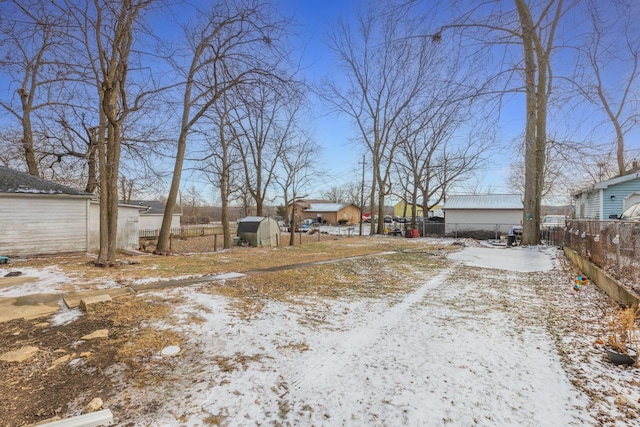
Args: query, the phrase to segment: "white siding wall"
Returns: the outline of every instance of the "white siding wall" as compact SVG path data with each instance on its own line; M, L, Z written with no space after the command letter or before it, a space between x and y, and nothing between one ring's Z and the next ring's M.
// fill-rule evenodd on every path
M156 230L160 229L162 224L163 216L159 214L140 214L139 226L140 230Z
M118 225L116 249L126 249L137 250L139 247L139 223L138 219L139 211L137 207L119 206L118 213ZM99 251L99 235L100 229L99 206L99 202L92 202L91 205L89 219L89 251Z
M162 227L163 215L159 214L141 214L139 222L139 230L158 230ZM172 221L171 228L179 228L181 225L181 219L180 215L173 215Z
M87 230L88 224L89 199L65 196L32 194L16 195L3 194L0 198L0 255L11 256L23 256L78 252L86 252L88 248Z
M449 209L445 211L446 233L453 232L456 228L459 230L495 230L496 226L500 232L507 232L511 226L520 224L523 217L523 210L504 210L494 209L490 210L454 209Z

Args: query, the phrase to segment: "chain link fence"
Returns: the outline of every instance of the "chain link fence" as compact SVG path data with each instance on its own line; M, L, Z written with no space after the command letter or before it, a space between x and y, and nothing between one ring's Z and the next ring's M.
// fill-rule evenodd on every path
M620 282L636 292L640 292L640 222L634 221L602 221L569 219L564 230L564 245L570 248L605 271Z

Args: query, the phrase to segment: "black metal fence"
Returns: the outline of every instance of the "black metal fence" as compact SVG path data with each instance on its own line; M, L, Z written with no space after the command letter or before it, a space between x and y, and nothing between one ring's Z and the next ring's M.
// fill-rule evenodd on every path
M570 219L567 223L564 233L564 245L572 249L584 258L590 261L604 270L622 283L635 290L640 290L640 222L634 221L603 221Z

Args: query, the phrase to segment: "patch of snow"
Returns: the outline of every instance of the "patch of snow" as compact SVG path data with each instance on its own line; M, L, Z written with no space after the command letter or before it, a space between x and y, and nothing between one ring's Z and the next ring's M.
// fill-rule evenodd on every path
M467 247L457 252L449 254L450 259L463 262L465 265L474 267L498 269L521 272L551 271L554 265L552 259L547 252L555 250L552 248L543 248L535 247L514 247L510 248L502 247Z
M588 397L576 390L563 369L551 335L536 316L545 319L543 302L530 283L528 271L548 272L553 267L552 254L540 249L522 250L519 254L478 251L473 248L460 259L491 268L507 267L467 281L467 274L475 271L453 266L440 272L395 304L376 299L336 300L299 297L294 303L266 301L264 307L248 319L236 317L231 299L202 292L203 288L177 289L170 291L188 302L177 307L178 324L164 324L191 338L183 357L190 358L189 371L182 369L183 382L173 385L165 399L173 404L158 413L136 420L140 423L171 426L202 424L207 416L223 417L225 425L270 424L301 425L507 425L531 426L550 425L574 426L597 423L587 411ZM173 417L176 412L186 417L179 422ZM190 322L194 315L202 321ZM506 266L506 259L516 260Z
M213 276L212 277L213 280L221 280L237 278L243 277L246 275L245 274L234 272L229 272L231 273L220 274Z
M58 293L62 287L67 285L72 282L71 278L64 273L56 266L50 266L39 269L33 268L18 268L23 273L21 277L34 277L35 281L29 281L23 284L4 288L0 288L0 297L5 298L9 298L42 293Z
M83 315L83 312L78 308L73 309L69 309L63 308L51 316L51 324L54 326L58 326L67 324L72 322Z

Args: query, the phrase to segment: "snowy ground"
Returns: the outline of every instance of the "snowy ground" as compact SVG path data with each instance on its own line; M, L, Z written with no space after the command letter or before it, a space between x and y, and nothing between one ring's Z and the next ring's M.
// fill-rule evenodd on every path
M448 256L446 266L433 275L417 272L406 280L421 280L413 292L389 300L358 298L327 299L310 297L291 303L271 301L249 319L239 318L228 298L208 292L206 284L157 292L178 297L185 302L175 307L179 319L159 326L176 330L190 337L183 354L176 356L172 385L131 392L141 402L161 402L159 410L152 415L137 417L136 425L175 426L217 425L414 426L518 426L639 425L640 382L635 380L637 369L614 366L605 361L602 349L592 344L603 333L596 321L608 299L592 285L577 293L572 290L574 274L553 248L505 248L470 246Z

